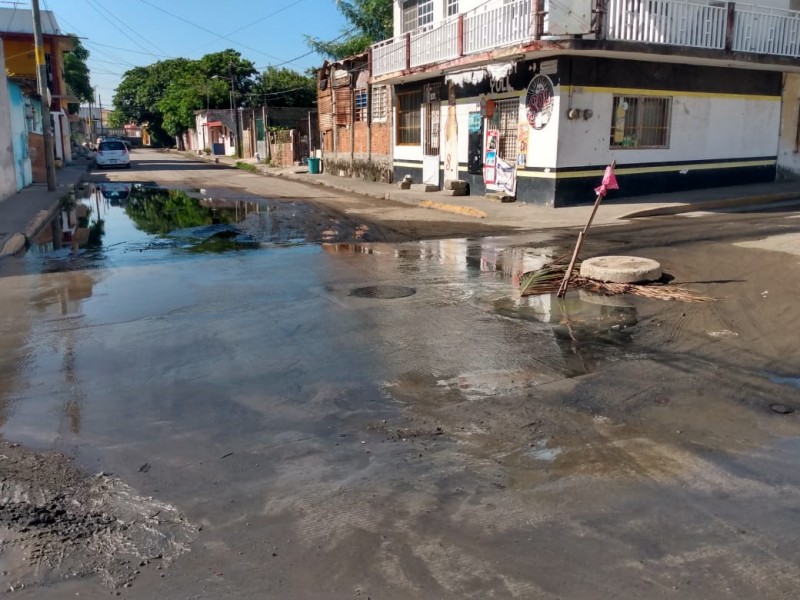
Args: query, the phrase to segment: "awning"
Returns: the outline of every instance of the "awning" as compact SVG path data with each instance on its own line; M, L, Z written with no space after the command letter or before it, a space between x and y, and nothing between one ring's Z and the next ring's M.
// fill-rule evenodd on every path
M204 124L208 127L222 127L223 123L220 121L210 121Z

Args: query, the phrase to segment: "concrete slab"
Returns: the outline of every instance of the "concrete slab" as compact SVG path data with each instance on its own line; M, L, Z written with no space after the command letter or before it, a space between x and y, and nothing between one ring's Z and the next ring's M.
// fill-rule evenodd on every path
M438 186L430 184L418 183L420 184L411 184L411 190L419 192L424 192L426 193L439 191Z
M586 259L581 264L580 273L582 277L604 282L623 283L652 282L659 279L662 274L660 263L652 259L630 256L602 256Z

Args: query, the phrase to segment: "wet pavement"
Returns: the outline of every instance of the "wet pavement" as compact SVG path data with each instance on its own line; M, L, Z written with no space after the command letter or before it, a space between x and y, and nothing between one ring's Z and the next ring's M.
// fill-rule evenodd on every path
M326 213L302 201L272 200L232 190L164 189L151 182L102 184L77 201L89 208L86 227L94 233L78 249L43 238L25 256L4 261L0 275L0 426L4 437L29 449L56 451L75 458L74 467L99 475L104 494L91 487L81 502L163 540L103 533L103 544L34 546L17 513L0 520L16 537L5 536L3 579L20 597L51 598L120 592L127 597L496 598L777 598L790 597L798 582L796 513L798 493L796 416L768 410L778 392L790 408L798 401L796 378L774 372L755 379L731 366L636 342L646 327L656 327L652 302L571 293L564 302L551 297L518 298L519 277L554 254L549 235L384 243L377 227ZM124 566L99 559L110 550L126 558Z

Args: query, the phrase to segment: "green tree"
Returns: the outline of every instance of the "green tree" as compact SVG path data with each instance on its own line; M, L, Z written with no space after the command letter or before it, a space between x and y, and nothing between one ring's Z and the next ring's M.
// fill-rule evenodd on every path
M337 0L337 7L350 24L351 28L345 30L342 35L334 40L326 41L307 36L307 43L311 49L323 55L336 60L364 52L372 44L392 36L393 0Z
M252 91L250 104L254 106L260 106L265 103L271 106L302 107L311 107L316 101L316 84L314 76L304 75L290 69L270 66L257 77Z
M194 125L194 111L209 108L230 107L231 81L235 92L235 105L239 105L248 97L253 85L253 78L257 71L251 61L242 59L240 54L232 49L207 55L196 61L182 58L160 61L145 67L137 67L125 73L113 99L114 112L110 121L113 126L120 126L125 123L134 123L148 127L151 134L162 144L171 145L172 138L181 134Z
M78 99L79 103L69 103L68 108L69 112L73 114L77 113L81 102L88 102L92 101L94 94L90 79L90 75L88 67L86 63L89 57L89 52L82 44L77 36L70 34L73 44L73 50L64 54L64 76L65 82L72 95Z

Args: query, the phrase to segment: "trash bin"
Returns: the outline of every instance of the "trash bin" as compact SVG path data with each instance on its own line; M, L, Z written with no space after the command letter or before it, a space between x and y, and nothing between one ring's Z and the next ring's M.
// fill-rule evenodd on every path
M309 174L320 174L320 167L321 159L317 158L309 157L308 160Z

